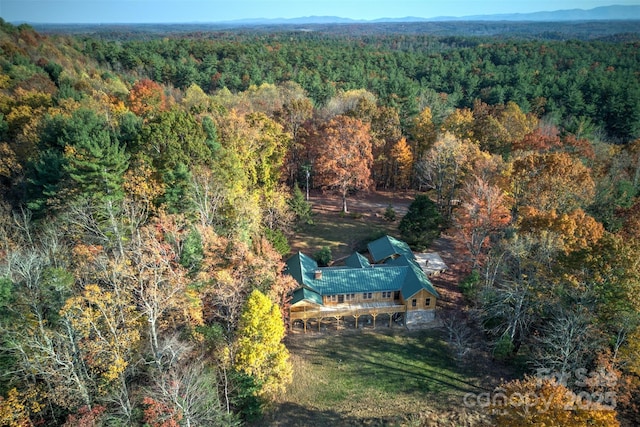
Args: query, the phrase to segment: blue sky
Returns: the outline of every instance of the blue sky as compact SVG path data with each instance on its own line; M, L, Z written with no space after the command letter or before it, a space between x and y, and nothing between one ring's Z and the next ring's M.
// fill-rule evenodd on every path
M587 9L614 4L623 5L639 5L640 0L540 0L536 1L522 0L0 0L0 17L9 22L24 21L38 23L150 23L179 22L211 22L255 18L290 18L308 16L335 16L358 19L396 18L410 16L428 18L440 16L463 16L505 13L522 13L568 9Z

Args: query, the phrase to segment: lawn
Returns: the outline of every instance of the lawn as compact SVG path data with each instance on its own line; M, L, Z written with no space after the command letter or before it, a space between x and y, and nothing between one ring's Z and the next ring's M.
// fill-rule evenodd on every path
M294 333L287 340L294 371L294 382L271 413L264 419L261 425L280 426L364 426L439 425L482 425L481 416L464 408L463 398L466 393L479 393L495 387L495 379L478 377L474 372L483 372L478 366L460 363L452 358L447 345L438 329L413 330L380 328L376 330L346 330L303 335Z
M328 246L331 250L334 261L348 256L357 250L361 251L366 250L366 243L387 234L398 236L397 223L387 222L381 220L373 221L369 218L355 214L341 215L337 213L314 215L312 225L303 225L297 233L295 238L291 242L292 250L299 250L310 256L323 247Z
M313 213L312 218L314 223L301 225L290 241L292 252L301 251L311 256L323 247L327 246L332 250L333 259L337 261L350 255L355 251L365 251L367 243L386 234L399 237L398 225L401 217L406 211L412 197L408 195L394 196L377 195L351 200L350 212L345 214L340 212L340 202L338 198L329 196L312 198ZM393 206L398 215L396 221L388 221L384 219L384 212L389 205Z

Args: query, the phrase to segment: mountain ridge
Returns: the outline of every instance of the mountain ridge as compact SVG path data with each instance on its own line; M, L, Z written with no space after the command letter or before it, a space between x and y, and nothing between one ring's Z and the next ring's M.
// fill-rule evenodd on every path
M371 20L355 19L333 16L311 16L292 18L252 18L218 22L228 24L250 25L263 24L267 25L278 24L292 24L296 25L309 24L390 23L415 22L475 21L497 21L540 22L587 21L620 20L640 20L640 5L636 6L613 5L599 7L591 9L573 9L524 13L480 15L463 16L459 17L451 16L441 16L428 18L411 16L399 18L380 18Z

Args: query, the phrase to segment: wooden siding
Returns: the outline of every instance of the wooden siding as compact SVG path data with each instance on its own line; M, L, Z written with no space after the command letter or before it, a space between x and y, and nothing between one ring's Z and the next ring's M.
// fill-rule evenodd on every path
M419 310L431 309L435 309L436 303L436 297L427 291L423 289L418 292L409 298L405 302L408 311ZM413 303L414 299L416 303L414 307ZM426 305L428 299L430 305Z
M364 292L333 295L327 295L323 296L323 305L331 307L345 304L379 303L390 303L394 302L394 291L388 291L387 293L390 297L383 297L383 292L368 292L365 294L371 294L371 298L365 298ZM340 295L342 295L342 302L339 302L340 299Z

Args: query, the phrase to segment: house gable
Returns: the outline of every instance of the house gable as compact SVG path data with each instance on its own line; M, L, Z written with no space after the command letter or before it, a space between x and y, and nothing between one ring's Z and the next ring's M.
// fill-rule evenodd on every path
M300 252L297 252L286 261L286 267L284 272L292 276L300 285L309 287L313 290L317 292L312 285L314 275L316 270L318 270L318 264L314 259Z
M407 277L403 285L402 290L403 297L406 301L423 288L435 297L439 298L439 295L429 280L424 272L415 260L402 256L386 261L386 265L399 266L406 266L408 270Z
M294 291L291 301L291 307L294 307L298 305L314 304L318 305L322 305L322 296L316 292L306 288L302 287Z
M371 264L367 258L358 252L354 252L353 254L348 257L345 261L345 265L352 268L372 268Z
M394 238L390 236L385 236L383 237L371 242L367 246L368 250L374 262L379 263L387 259L399 256L404 256L410 259L414 258L413 253L407 243Z

